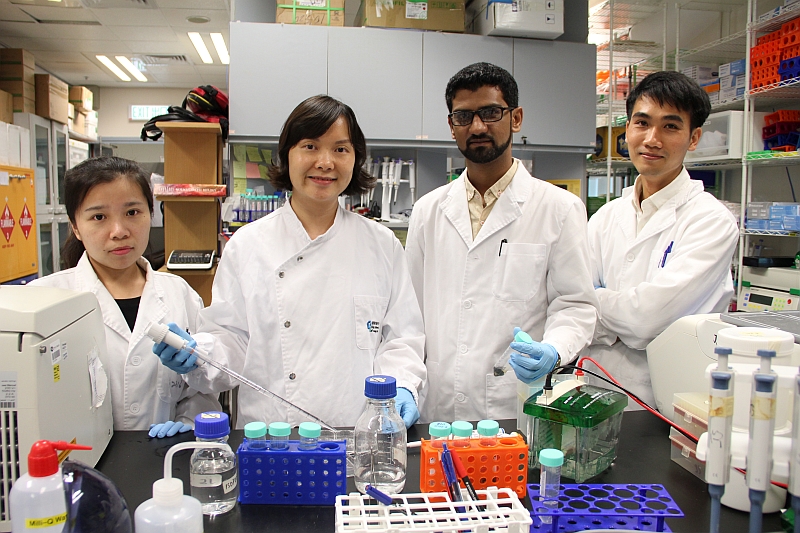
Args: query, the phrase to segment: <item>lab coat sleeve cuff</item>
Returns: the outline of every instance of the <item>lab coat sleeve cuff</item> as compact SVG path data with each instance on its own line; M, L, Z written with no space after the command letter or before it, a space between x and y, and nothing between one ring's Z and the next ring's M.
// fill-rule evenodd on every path
M419 401L418 394L415 387L411 383L406 381L398 380L396 384L397 388L404 388L408 390L412 395L415 402L419 409Z
M186 374L182 374L185 382L192 388L198 391L208 393L213 392L210 386L204 386L212 384L219 371L214 367L197 359L197 368ZM214 336L209 333L200 332L192 335L199 349L212 357L215 341Z

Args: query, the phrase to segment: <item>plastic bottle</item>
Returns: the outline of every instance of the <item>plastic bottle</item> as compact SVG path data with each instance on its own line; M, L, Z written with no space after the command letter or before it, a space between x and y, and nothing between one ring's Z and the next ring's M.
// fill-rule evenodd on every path
M191 494L201 502L203 513L212 516L228 512L235 506L239 493L237 457L227 444L228 436L230 431L228 415L220 412L207 412L196 415L194 432L198 442L212 442L226 444L224 449L212 448L198 449L193 453L190 463L190 472Z
M314 450L318 447L318 442L321 431L321 425L311 422L304 422L299 425L300 443L299 441L298 449L302 450Z
M499 429L499 425L497 421L493 420L480 420L477 425L477 429L480 436L480 441L481 446L492 447L498 445L497 436Z
M267 431L267 425L263 422L250 422L244 426L244 432L248 448L253 450L258 449L266 449L268 445L266 437Z
M395 377L376 375L365 379L365 393L367 404L354 429L355 451L355 463L354 472L356 489L366 495L366 486L370 485L387 494L397 494L405 487L407 456L406 448L407 440L406 428L395 407L396 385Z
M273 450L284 450L288 449L288 442L291 431L291 427L290 424L283 422L273 422L269 424L269 433L270 437L269 448Z
M563 465L564 455L562 451L557 449L542 449L539 454L539 460L541 469L540 478L540 499L546 508L557 509L560 490L561 465ZM551 523L551 516L542 516L542 523Z
M454 448L465 448L470 446L470 439L472 435L473 429L472 423L465 421L453 421L451 428L453 436L451 441L448 445Z
M429 424L429 432L431 445L436 448L442 448L442 443L447 442L451 434L451 425L446 422L437 421Z
M28 472L22 475L14 482L10 492L10 510L12 531L21 533L34 530L38 533L62 533L68 520L62 471L58 461L56 450L90 450L90 447L59 441L39 440L32 445L28 458Z

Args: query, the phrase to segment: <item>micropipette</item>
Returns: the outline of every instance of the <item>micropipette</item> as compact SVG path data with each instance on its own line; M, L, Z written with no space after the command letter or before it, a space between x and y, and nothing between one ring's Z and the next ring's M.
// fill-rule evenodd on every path
M746 477L751 505L749 525L751 532L760 532L762 528L762 512L767 490L770 486L773 463L773 441L775 426L775 404L777 397L777 374L771 370L771 359L776 356L776 351L759 349L756 354L760 357L759 371L753 374L754 381L751 395L749 437L747 456L747 472Z
M153 323L148 329L147 334L156 343L163 342L176 349L182 349L193 354L200 360L211 365L235 379L263 395L277 400L287 407L293 408L320 425L326 429L336 432L335 428L308 412L278 395L259 385L219 363L215 361L206 353L198 347L189 346L187 341L170 330L168 326L160 323Z
M718 357L718 364L716 369L711 372L711 383L709 401L708 436L708 447L705 476L712 501L710 528L711 533L719 533L720 505L723 494L730 477L731 447L731 437L734 402L734 373L728 366L728 358L732 353L732 349L727 347L716 347L715 352Z

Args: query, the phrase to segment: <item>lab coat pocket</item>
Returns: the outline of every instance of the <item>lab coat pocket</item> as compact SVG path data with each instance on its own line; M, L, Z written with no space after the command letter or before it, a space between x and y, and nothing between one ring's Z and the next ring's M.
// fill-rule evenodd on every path
M545 272L547 247L543 244L521 243L503 243L501 253L495 264L492 288L495 298L505 301L528 301L536 294Z
M180 375L164 366L159 363L158 374L158 384L157 389L159 397L163 402L170 404L175 404L180 398L185 386L184 382Z
M381 339L381 329L384 317L388 308L389 298L376 296L357 295L353 296L355 325L355 332L356 344L359 349L374 351L378 346Z
M516 401L517 379L513 370L509 369L503 376L496 376L493 374L486 374L486 404L485 411L487 418L499 420L500 419L510 419L516 417Z

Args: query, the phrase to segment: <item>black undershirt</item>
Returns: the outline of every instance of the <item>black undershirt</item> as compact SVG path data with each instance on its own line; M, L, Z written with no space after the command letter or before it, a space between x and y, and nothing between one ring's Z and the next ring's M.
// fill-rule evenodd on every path
M119 299L115 299L129 327L130 331L133 331L140 303L141 297L135 297L137 298Z

